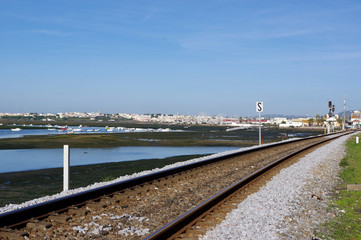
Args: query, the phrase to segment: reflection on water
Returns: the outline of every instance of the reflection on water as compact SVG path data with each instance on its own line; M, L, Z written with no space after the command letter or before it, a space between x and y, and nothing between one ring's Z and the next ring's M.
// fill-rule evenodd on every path
M75 148L70 150L70 166L114 162L146 159L159 158L163 158L182 155L205 154L221 152L236 149L235 147L118 147L114 148ZM21 149L19 150L0 150L0 173L31 170L49 168L62 167L63 163L63 149Z

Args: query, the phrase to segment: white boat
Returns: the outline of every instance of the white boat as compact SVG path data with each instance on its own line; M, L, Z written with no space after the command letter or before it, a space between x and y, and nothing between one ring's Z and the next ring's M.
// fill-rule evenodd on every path
M21 131L23 129L19 128L15 128L10 130L14 131Z
M156 132L169 132L172 130L169 128L164 128L166 129L160 128L156 130L158 131Z
M116 129L114 127L110 127L106 130L109 132L112 132Z
M135 128L134 132L145 132L145 129L139 128Z
M80 128L76 128L72 130L75 132L81 132L83 130Z

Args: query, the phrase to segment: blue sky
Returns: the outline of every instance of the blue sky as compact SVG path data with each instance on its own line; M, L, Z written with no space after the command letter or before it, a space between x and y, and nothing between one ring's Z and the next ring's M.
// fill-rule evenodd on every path
M328 113L327 104L331 99L336 106L336 112L343 111L343 97L346 96L347 109L361 109L361 2L347 0L339 1L327 0L303 1L277 0L273 1L213 0L204 1L172 0L124 0L120 1L60 0L35 1L0 0L0 77L1 81L0 112L98 112L115 113L120 112L137 113L222 114L230 116L256 116L256 101L264 101L264 113L310 115Z

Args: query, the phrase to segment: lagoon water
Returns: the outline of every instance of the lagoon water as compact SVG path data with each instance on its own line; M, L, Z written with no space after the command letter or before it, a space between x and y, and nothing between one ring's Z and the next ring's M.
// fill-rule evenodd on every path
M50 131L46 129L26 129L19 131L12 131L9 129L0 129L0 138L18 138L22 137L26 135L46 135L50 133L55 134L60 134L60 132L54 131Z
M70 149L70 166L94 164L125 161L158 158L163 158L182 155L203 154L217 153L220 152L237 149L236 147L117 147L113 148L78 148ZM0 173L22 171L41 169L63 167L63 149L21 149L19 150L0 150Z
M105 134L120 133L143 132L160 132L164 131L171 132L180 132L185 130L176 130L166 129L158 128L160 129L140 128L124 128L120 129L114 128L109 132L105 127L81 127L81 128L74 126L70 126L65 130L60 130L55 128L45 129L22 129L19 131L13 131L10 129L0 129L0 138L19 138L24 136L35 135L62 135L67 134L71 132L74 134L98 134L100 133ZM75 129L81 130L78 132L72 132ZM18 127L21 128L21 126L14 126L14 128Z

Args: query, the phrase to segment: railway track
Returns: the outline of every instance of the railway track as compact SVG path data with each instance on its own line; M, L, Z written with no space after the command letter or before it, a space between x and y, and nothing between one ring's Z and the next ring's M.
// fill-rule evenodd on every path
M76 239L80 238L103 239L158 239L192 237L202 225L207 225L206 220L215 223L217 218L212 218L203 213L209 210L219 209L219 205L226 201L220 194L230 195L244 191L239 189L240 182L247 180L242 189L247 189L252 180L274 166L276 162L284 162L281 158L290 157L313 146L330 140L338 135L331 136L321 136L274 144L239 152L186 165L95 189L6 213L0 215L0 239L7 239ZM242 199L244 195L233 196L233 201ZM253 191L255 187L250 187L247 191ZM220 213L212 215L219 217ZM221 213L227 212L223 209Z

